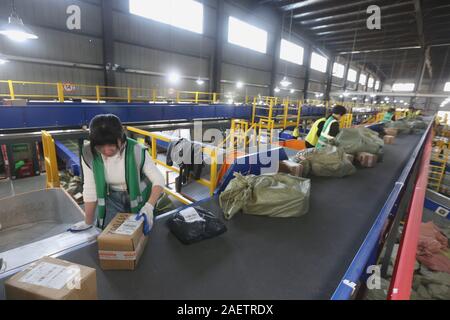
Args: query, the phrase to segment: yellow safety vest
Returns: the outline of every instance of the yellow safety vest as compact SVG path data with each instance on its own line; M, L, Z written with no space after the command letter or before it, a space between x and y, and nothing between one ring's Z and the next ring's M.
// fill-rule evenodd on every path
M317 134L319 129L319 126L320 124L325 122L326 120L326 118L322 118L318 120L313 124L313 125L305 140L310 144L315 147L317 143L319 138Z

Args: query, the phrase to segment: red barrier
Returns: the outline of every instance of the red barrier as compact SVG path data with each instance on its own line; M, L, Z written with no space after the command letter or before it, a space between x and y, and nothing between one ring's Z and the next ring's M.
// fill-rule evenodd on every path
M429 169L432 147L432 134L430 133L424 148L420 164L419 172L409 209L409 214L404 229L402 239L400 243L396 262L390 287L388 294L388 300L409 300L413 281L414 266L416 261L416 255L423 212L425 196L428 181Z

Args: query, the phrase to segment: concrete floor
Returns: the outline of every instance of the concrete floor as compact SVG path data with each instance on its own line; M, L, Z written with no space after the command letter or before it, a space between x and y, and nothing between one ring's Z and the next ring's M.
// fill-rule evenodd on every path
M46 187L46 176L47 175L43 174L39 176L13 180L8 179L0 180L0 199L24 193L45 189Z

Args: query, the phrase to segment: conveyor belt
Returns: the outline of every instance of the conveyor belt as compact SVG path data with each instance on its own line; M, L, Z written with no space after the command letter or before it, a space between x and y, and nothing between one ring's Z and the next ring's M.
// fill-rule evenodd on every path
M98 265L96 243L60 258L89 266L97 269L99 299L329 299L339 283L387 198L402 170L420 139L419 135L397 137L395 145L386 145L384 162L379 164L375 169L361 169L353 176L342 179L313 178L310 212L302 218L282 219L260 217L240 214L227 223L228 232L219 237L188 246L181 244L169 231L163 221L158 221L150 238L148 245L137 270L133 272L102 271ZM202 205L222 216L215 200L210 200ZM3 292L0 288L0 298L4 298Z

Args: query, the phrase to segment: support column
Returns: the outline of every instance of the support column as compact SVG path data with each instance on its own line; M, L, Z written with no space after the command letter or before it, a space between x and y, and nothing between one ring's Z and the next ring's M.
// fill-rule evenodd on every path
M308 99L309 80L310 76L310 64L312 51L312 47L309 45L307 46L305 46L304 57L304 65L306 69L305 68L304 87L304 93L303 91L304 100Z
M112 0L102 0L102 16L103 38L103 63L105 68L104 73L104 80L105 86L115 86L115 71L113 71L114 61L115 58L114 49L113 18L113 7ZM115 90L107 89L105 92L108 97L116 96Z
M326 87L326 91L324 95L324 99L325 101L329 101L330 99L330 95L332 84L333 74L333 70L334 62L336 61L336 57L334 56L333 56L329 59L327 68L328 74Z
M216 37L215 44L212 57L212 68L210 71L210 79L211 77L210 86L210 92L221 93L222 64L223 56L223 44L225 40L225 27L228 23L225 21L224 6L225 1L218 1L216 12Z
M282 31L281 21L277 21L275 25L280 26L276 28L274 35L274 40L271 52L273 56L272 62L271 75L270 92L270 96L275 96L275 89L277 85L277 81L278 67L280 60L280 49L283 30ZM281 16L281 19L283 19L283 16Z

